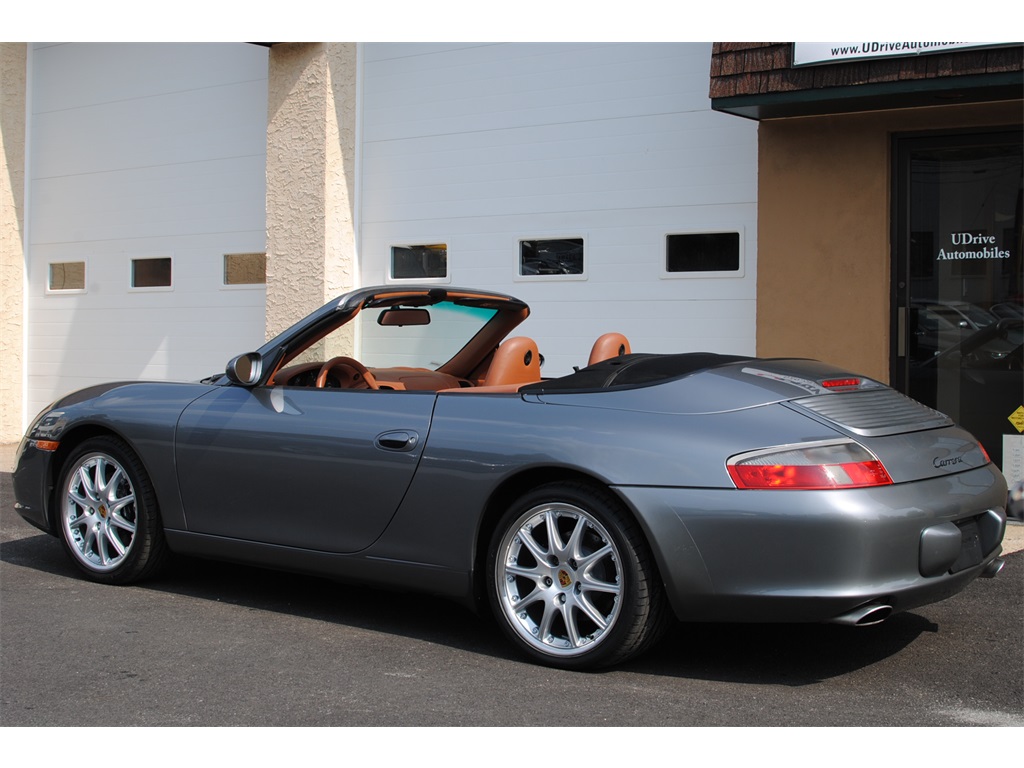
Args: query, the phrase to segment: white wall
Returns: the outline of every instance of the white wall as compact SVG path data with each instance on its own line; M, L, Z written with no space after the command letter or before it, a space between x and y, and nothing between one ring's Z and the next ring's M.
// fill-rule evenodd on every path
M261 345L264 331L265 287L223 287L223 254L265 251L265 175L267 95L267 49L237 44L34 44L29 53L29 240L28 395L30 416L65 391L103 381L143 378L195 379L221 370L229 356ZM130 259L149 256L173 258L173 288L145 290L129 288ZM84 293L54 294L46 292L49 262L86 261L86 289Z
M510 292L529 302L534 312L521 331L536 338L546 359L545 374L558 375L585 363L594 338L612 329L629 335L635 352L714 351L753 355L755 346L757 124L712 112L708 95L711 44L365 44L362 49L359 195L361 276L364 286L386 282L391 245L448 243L449 284ZM733 230L742 233L743 276L707 278L665 277L665 235L672 233ZM517 276L518 240L550 237L585 238L586 279L522 279Z

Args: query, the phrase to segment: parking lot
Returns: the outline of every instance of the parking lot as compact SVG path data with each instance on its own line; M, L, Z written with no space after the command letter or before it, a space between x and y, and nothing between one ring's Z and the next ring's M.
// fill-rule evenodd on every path
M977 581L958 596L867 629L822 625L678 625L654 651L619 668L585 675L532 666L515 655L492 623L446 601L339 584L326 580L181 558L161 579L135 587L105 587L81 580L56 540L31 528L14 513L10 474L0 474L0 725L7 726L380 726L721 726L881 726L1024 725L1024 616L1024 554L1012 554L998 579Z

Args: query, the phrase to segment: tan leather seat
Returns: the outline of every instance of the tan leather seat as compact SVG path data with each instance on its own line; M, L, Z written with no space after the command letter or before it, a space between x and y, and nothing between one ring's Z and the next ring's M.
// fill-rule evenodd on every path
M495 352L483 382L483 386L512 385L524 384L540 381L540 356L536 343L528 337L514 337L503 342Z
M594 344L588 362L588 366L609 359L619 356L630 354L631 351L628 339L622 333L606 333L599 337Z

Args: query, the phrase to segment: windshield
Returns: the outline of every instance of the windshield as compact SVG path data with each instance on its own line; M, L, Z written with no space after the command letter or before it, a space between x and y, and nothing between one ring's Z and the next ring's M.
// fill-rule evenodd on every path
M437 369L456 355L498 311L494 309L459 305L445 301L426 307L430 323L421 325L380 325L377 320L388 308L366 309L359 313L357 331L360 347L360 360L369 367L407 367Z

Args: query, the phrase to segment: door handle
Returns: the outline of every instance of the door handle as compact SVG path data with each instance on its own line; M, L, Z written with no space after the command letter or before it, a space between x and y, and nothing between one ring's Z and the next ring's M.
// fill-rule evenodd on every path
M906 347L907 311L906 307L898 307L897 316L897 357L905 357L907 352Z
M417 446L419 437L416 432L409 430L397 430L383 433L377 436L375 440L375 446L383 450L400 452L413 450Z

